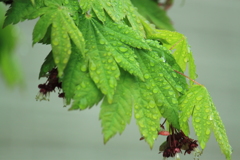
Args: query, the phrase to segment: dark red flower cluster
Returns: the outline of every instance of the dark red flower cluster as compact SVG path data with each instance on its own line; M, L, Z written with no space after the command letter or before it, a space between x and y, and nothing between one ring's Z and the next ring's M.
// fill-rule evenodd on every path
M47 81L43 84L39 84L38 87L40 89L39 93L36 97L37 100L50 100L48 99L50 92L55 91L55 88L58 88L60 90L62 88L62 84L60 81L59 83L58 72L57 68L53 68L52 70L48 72L47 77ZM59 93L59 97L64 98L64 93Z
M185 150L184 155L187 153L190 154L197 146L198 148L197 140L192 139L185 135L182 131L178 132L174 129L175 130L175 134L173 131L172 134L168 135L166 140L159 148L160 152L159 153L163 152L163 157L176 157L174 156L178 153L182 153L181 149L182 150Z

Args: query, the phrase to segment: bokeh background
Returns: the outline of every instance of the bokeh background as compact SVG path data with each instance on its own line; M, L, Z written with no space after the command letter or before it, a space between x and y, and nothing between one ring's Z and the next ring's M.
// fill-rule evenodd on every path
M17 49L15 51L21 63L25 80L25 87L8 88L0 76L0 160L111 160L158 160L163 158L158 153L158 147L166 137L159 137L151 151L144 141L139 141L140 135L134 120L126 128L122 135L117 135L104 146L101 131L101 125L98 119L99 107L94 107L90 110L81 111L68 111L63 106L62 99L57 98L57 94L51 94L51 100L39 102L34 99L38 91L37 85L45 81L44 79L37 80L39 69L45 57L50 50L50 46L40 45L35 45L32 49L31 42L31 32L36 21L26 21L17 25L20 39ZM199 76L197 81L205 85L209 91L224 123L229 137L230 142L234 150L232 158L234 160L240 159L240 131L239 127L240 115L240 109L239 105L240 95L240 69L239 65L240 61L240 0L199 0L186 0L184 5L181 0L174 4L168 13L172 20L177 31L186 35L191 46L197 67L197 72ZM212 135L203 154L199 159L206 160L224 160L225 158L221 152L213 135ZM181 155L181 160L193 160L193 155L189 155L185 156ZM190 135L194 137L194 131Z

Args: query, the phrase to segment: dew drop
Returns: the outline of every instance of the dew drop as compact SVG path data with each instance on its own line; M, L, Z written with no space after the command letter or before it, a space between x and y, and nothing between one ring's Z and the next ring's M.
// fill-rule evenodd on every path
M105 44L105 41L102 39L100 39L99 42L101 44Z
M149 79L150 77L150 75L149 74L146 74L145 73L144 78Z
M96 76L94 77L93 78L93 79L95 83L99 83L100 79Z
M196 111L197 110L200 110L201 109L199 105L195 106Z
M201 95L199 95L196 99L200 101L201 99L202 101L203 96Z
M181 86L177 85L176 88L177 91L182 92L183 90L183 88Z
M211 109L207 108L206 107L205 112L209 112L210 110Z
M85 72L87 70L87 66L86 65L82 65L84 66L81 66L81 71Z
M193 120L196 122L200 122L201 119L198 117L197 117Z
M121 52L125 52L129 50L125 47L118 47L118 48Z
M154 101L150 101L148 105L149 105L150 108L154 108L155 106L155 102Z
M170 94L168 95L173 95L175 93L172 91L167 92Z
M188 62L188 58L185 57L184 60L184 62Z
M135 118L137 119L141 118L141 115L137 113L136 115L135 113Z
M153 93L158 93L158 89L156 88L154 88L153 91Z
M113 71L117 69L116 66L112 66L111 69L112 71L113 69Z
M209 135L211 132L209 128L208 128L205 133L205 134Z
M177 76L175 72L172 73L173 77L175 77L176 79Z
M96 66L93 62L90 66L90 68L92 71L96 70L97 67Z

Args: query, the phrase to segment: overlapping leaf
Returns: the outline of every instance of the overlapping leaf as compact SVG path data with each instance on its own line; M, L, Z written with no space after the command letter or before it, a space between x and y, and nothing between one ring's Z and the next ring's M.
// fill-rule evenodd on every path
M114 94L115 89L117 85L117 80L120 75L119 69L117 63L124 69L137 76L142 77L142 74L139 68L138 64L130 47L129 46L141 48L150 49L148 45L144 43L144 40L133 31L128 26L119 24L119 25L115 24L110 21L103 24L93 18L89 19L85 19L80 27L82 31L87 42L86 46L87 50L86 56L89 62L90 74L93 80L96 84L101 90L103 94L107 95L108 101L111 102Z
M164 30L153 30L145 24L145 27L147 31L148 38L160 40L166 48L170 50L174 50L173 55L178 65L181 67L182 71L185 71L186 69L187 63L189 64L190 78L195 79L196 79L196 67L194 63L194 59L192 57L192 53L190 49L190 47L187 42L187 40L185 36L177 32L175 32Z
M178 113L178 102L176 98L174 89L173 88L169 82L170 81L174 81L171 74L164 74L164 72L169 65L165 64L159 57L155 52L145 52L140 50L135 52L137 55L140 67L141 67L143 74L144 74L145 82L139 82L140 84L140 89L144 89L146 93L144 94L142 93L144 98L144 95L151 96L155 101L156 105L158 106L161 113L175 128L179 128ZM149 102L151 101L153 100L149 100ZM173 70L172 73L173 75Z
M71 52L71 46L70 39L72 40L77 47L81 52L84 56L85 51L84 49L85 43L82 34L75 24L72 18L69 16L67 8L61 6L57 6L59 5L54 1L51 4L49 1L48 7L45 7L37 10L36 12L32 13L31 18L35 18L41 15L42 15L38 22L37 23L34 28L33 35L33 44L39 42L46 36L51 37L51 42L54 60L56 65L57 65L59 73L59 76L61 76L70 56ZM46 35L47 32L49 27L51 27L51 35Z
M71 108L68 110L76 110L78 109L83 110L87 108L88 107L92 107L93 105L98 103L103 97L102 93L101 92L94 83L90 76L88 72L88 63L82 56L75 47L74 49L73 47L73 51L70 58L68 63L64 71L64 76L62 80L62 87L65 94L65 97L67 101L67 104L70 104L71 99L75 100L72 104Z
M62 81L62 87L65 94L65 99L66 97L67 104L69 104L75 93L76 87L80 82L81 84L82 79L84 79L83 76L87 75L82 73L84 71L86 71L86 67L85 66L87 65L83 58L76 48L72 48L72 53L69 60L67 65L64 71L64 75Z
M223 124L209 95L209 94L204 86L198 85L193 85L190 89L185 95L181 97L179 101L180 103L180 109L181 111L179 116L180 118L180 126L183 131L187 134L189 133L188 125L187 123L188 119L192 114L193 120L193 125L201 147L204 149L208 140L210 136L211 131L212 129L217 140L222 151L228 159L231 157L231 147L229 144L225 129Z
M112 19L114 21L120 23L126 16L133 30L137 33L143 37L145 34L143 27L141 23L138 19L137 17L138 13L134 7L131 3L130 0L120 0L122 1L116 0L100 0L102 1L94 0L81 0L80 3L81 9L82 9L84 13L91 14L92 9L100 21L104 22L107 21L107 17L105 14L105 10Z
M105 98L101 106L100 116L102 127L102 132L104 136L104 143L105 143L112 137L117 133L121 134L124 130L126 126L126 124L130 123L131 118L132 114L133 100L132 92L133 88L129 87L132 86L134 82L132 76L128 73L122 70L120 79L117 86L116 91L114 95L112 104L108 103L109 102Z

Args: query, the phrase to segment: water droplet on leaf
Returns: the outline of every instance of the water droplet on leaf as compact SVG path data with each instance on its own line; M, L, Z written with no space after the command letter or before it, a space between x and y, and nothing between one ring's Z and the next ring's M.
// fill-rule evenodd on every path
M193 120L196 122L200 122L201 119L198 117L197 117Z

